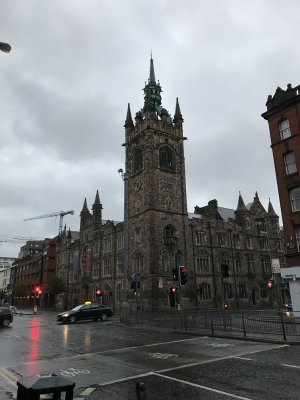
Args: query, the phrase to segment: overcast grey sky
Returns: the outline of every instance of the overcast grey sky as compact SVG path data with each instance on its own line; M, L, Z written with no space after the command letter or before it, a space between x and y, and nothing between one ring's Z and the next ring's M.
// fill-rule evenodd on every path
M98 188L103 208L103 219L123 220L123 182L116 170L124 167L124 124L128 101L134 116L143 104L143 88L149 74L150 53L152 49L156 76L163 88L162 104L173 116L178 96L184 120L185 148L188 208L191 213L196 205L202 206L212 199L217 199L221 207L236 208L240 190L246 204L252 201L256 191L266 209L270 197L276 212L281 215L267 122L261 118L268 95L274 94L278 85L285 89L288 83L297 86L300 82L299 38L300 34L300 2L292 0L185 0L43 0L0 0L0 41L11 43L12 51L8 54L0 52L0 108L1 112L0 181L0 240L15 237L53 237L58 233L59 217L27 221L23 219L63 210L74 210L76 215L63 218L68 228L79 230L79 216L85 197L90 209ZM22 243L0 243L0 256L16 257Z

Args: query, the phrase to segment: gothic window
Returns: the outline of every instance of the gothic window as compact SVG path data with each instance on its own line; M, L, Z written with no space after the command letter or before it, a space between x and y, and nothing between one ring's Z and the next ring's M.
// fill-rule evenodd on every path
M242 283L238 285L238 294L240 299L246 299L247 297L247 287L245 283Z
M280 121L279 126L280 136L282 140L287 138L291 136L290 125L289 126L289 121L288 119L284 119Z
M232 286L231 284L226 282L225 284L224 282L224 299L232 299L233 295Z
M242 263L240 254L237 254L235 260L235 269L236 273L240 273L242 269Z
M111 268L111 259L109 257L105 257L107 258L104 258L103 263L103 276L111 276L112 271Z
M169 225L165 227L164 232L164 237L170 238L175 237L175 228L171 225Z
M141 252L137 252L134 256L133 261L134 273L141 273L143 272L144 262L144 257L142 253Z
M175 266L178 266L183 265L182 258L182 252L179 250L177 250L175 254Z
M234 248L240 248L241 240L240 241L240 236L238 234L234 234L233 237L233 244Z
M289 152L285 154L284 153L283 159L284 157L284 162L286 175L289 175L297 172L297 170L295 156L294 152Z
M248 254L244 257L246 257L247 266L248 270L248 272L253 273L255 273L254 263L254 259L252 254Z
M199 285L199 296L200 300L211 300L211 285L208 283L204 282Z
M260 237L259 240L260 249L263 250L268 250L269 248L269 242L267 237Z
M160 149L159 156L160 168L167 170L174 171L175 171L175 160L174 151L168 146L164 146Z
M200 255L196 257L196 264L197 272L207 272L209 269L209 255L205 252L200 252Z
M117 239L117 249L123 249L124 247L124 235L119 235Z
M196 234L196 245L201 245L203 246L207 244L206 232L201 231L197 231Z
M122 284L123 283L119 282L116 285L116 302L120 303L121 301L122 288Z
M143 155L142 150L139 149L134 152L134 159L133 172L135 173L140 172L143 168Z
M122 275L123 271L123 261L122 257L118 257L117 260L117 274L118 276Z
M141 243L141 228L139 227L138 226L135 230L135 243L137 244Z
M110 237L104 240L104 251L106 252L111 251L112 246L112 242Z
M296 188L291 189L289 195L290 193L290 197L291 207L293 212L298 211L300 210L300 187L296 187Z
M93 272L93 278L98 278L99 276L100 269L98 260L94 265Z
M172 203L171 199L168 198L167 200L166 198L165 205L167 211L172 211Z
M229 266L230 264L230 258L228 254L224 253L223 253L219 259L219 266L221 273L222 271L222 266L225 266L223 265Z
M261 256L260 258L261 264L262 274L269 275L267 274L271 274L270 259L270 257L268 256Z
M226 247L227 245L227 237L225 233L218 233L217 235L218 241L218 245L221 247Z

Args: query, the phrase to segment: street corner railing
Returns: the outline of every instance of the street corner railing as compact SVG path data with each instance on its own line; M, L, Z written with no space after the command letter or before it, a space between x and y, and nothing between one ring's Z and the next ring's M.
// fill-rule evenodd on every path
M156 328L162 330L171 330L197 334L210 334L215 335L220 334L228 336L255 338L260 338L266 340L300 342L300 318L294 315L298 313L286 312L274 312L273 310L261 312L259 311L240 311L196 310L176 310L172 311L139 311L130 314L128 324Z

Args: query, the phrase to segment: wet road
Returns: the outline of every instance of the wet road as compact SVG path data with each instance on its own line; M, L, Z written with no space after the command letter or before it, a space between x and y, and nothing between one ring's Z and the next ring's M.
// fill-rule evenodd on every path
M300 387L299 379L300 371L300 346L286 346L235 340L204 337L191 337L187 335L121 327L117 321L76 323L72 325L57 325L55 314L45 313L37 316L30 315L16 316L13 324L10 328L0 330L0 400L16 398L16 382L22 377L33 376L53 373L67 377L76 382L75 399L138 399L135 390L135 382L142 381L146 384L147 399L188 399L192 398L211 399L237 398L244 399L299 399ZM95 384L102 385L95 389Z

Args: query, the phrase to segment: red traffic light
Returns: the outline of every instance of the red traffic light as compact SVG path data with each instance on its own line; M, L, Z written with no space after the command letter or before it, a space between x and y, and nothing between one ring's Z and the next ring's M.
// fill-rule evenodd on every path
M171 290L174 294L175 293L177 289L176 287L172 287Z
M99 296L101 296L103 294L102 290L98 289L96 291L96 295Z
M37 295L43 294L42 293L42 288L39 286L38 285L35 289L36 296Z
M267 286L268 288L272 288L273 284L274 283L270 280L268 281L267 282Z

